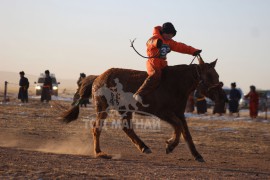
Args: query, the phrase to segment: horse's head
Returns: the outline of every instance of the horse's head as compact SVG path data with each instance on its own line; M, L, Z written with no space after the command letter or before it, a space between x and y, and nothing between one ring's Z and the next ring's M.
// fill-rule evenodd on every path
M215 66L217 62L217 60L214 61L210 63L204 63L202 59L200 57L199 59L200 65L199 63L200 71L200 81L197 88L199 90L206 96L213 100L213 101L217 102L221 101L222 95L222 87L219 81L219 76L215 69Z

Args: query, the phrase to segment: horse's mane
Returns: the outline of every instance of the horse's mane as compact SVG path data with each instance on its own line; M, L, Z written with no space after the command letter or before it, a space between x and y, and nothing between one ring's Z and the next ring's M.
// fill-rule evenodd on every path
M169 71L176 71L180 72L188 70L190 70L191 67L195 65L194 64L190 65L183 64L179 65L169 66L165 67L163 71L166 71L164 72Z
M174 76L176 76L180 74L182 75L186 73L186 72L190 72L191 71L191 67L193 67L193 65L188 65L182 64L180 65L168 66L163 69L162 72L162 78L166 78L166 76L170 74Z

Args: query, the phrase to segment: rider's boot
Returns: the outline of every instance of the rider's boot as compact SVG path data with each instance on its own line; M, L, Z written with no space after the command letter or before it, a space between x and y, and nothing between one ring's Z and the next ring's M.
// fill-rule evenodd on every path
M155 90L158 86L160 82L160 77L158 76L148 76L145 80L143 84L141 86L133 96L136 101L141 102L142 102L142 98Z

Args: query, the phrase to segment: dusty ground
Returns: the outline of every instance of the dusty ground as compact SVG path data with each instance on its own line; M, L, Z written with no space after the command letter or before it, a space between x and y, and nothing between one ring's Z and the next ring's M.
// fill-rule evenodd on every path
M162 122L159 129L137 129L138 134L151 149L153 153L148 155L140 153L120 129L108 128L101 133L101 146L102 150L113 155L114 159L94 159L92 148L92 136L89 128L89 123L85 121L93 112L92 106L81 109L80 119L67 125L60 122L56 119L62 111L61 107L68 107L70 102L56 101L46 104L42 104L37 100L30 100L30 104L22 105L16 101L12 101L8 104L0 104L0 179L65 179L69 178L78 179L84 178L135 179L247 179L270 179L270 121L260 119L256 120L228 118L223 119L218 117L205 118L205 116L188 118L190 130L197 148L207 162L203 163L195 162L186 146L182 141L172 154L165 155L165 142L172 133L171 127Z

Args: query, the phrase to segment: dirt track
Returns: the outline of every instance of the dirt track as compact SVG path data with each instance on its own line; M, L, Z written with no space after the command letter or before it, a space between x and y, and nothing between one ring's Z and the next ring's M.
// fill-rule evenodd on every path
M114 159L94 159L92 148L92 135L85 119L94 112L91 107L81 109L80 119L67 125L61 123L57 118L61 111L61 107L68 107L70 103L57 101L47 104L43 104L32 100L28 105L22 105L18 103L0 104L0 179L13 178L50 179L58 178L63 179L72 178L76 179L83 178L105 178L118 179L122 178L139 179L146 178L155 179L159 178L180 179L270 179L270 121L257 120L253 121L245 119L239 120L235 119L225 120L213 117L207 120L203 118L189 118L188 122L192 136L198 150L207 162L199 163L194 160L186 146L182 141L172 154L165 155L165 141L170 138L172 131L170 126L162 122L159 130L138 131L138 134L151 149L153 153L148 155L140 153L121 130L108 128L101 133L101 146L102 150L113 155Z

